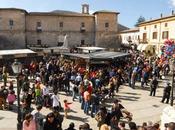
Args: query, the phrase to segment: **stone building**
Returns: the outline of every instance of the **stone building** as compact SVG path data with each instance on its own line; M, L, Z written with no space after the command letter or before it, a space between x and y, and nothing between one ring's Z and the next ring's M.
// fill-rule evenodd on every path
M51 12L28 12L22 9L8 8L1 8L0 11L0 49L24 48L28 45L36 45L41 46L39 45L52 46L59 46L63 43L65 34L67 35L68 45L70 47L84 45L92 45L106 47L112 47L112 45L117 46L118 42L118 12L107 11L103 10L102 11L98 11L92 14L89 14L89 5L83 3L82 8L82 12L80 13L75 12L67 11L56 10Z
M20 48L24 48L26 41L25 43L26 35L26 16L27 12L24 10L20 9L10 8L4 9L0 8L0 49L5 49Z

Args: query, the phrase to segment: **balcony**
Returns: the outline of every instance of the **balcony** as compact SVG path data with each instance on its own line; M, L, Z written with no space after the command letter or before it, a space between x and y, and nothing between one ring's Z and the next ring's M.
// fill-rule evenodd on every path
M128 43L132 43L132 39L131 38L127 38Z
M42 27L40 26L38 27L36 27L36 31L38 32L42 32Z
M80 27L80 32L83 33L87 30L86 29L85 27Z
M139 39L139 43L146 44L150 41L147 39Z

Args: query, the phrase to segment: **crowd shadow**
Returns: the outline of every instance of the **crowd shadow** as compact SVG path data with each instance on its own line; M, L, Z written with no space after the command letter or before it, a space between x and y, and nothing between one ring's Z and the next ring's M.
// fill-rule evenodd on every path
M156 108L161 107L158 105L151 105Z
M12 107L6 109L5 111L13 112L14 113L18 113L18 107L15 103ZM30 110L26 110L29 112L32 112L34 109L35 108L31 107ZM22 108L21 107L20 109L21 115L23 112Z
M141 87L141 85L135 84L135 87L131 89L136 89L136 90L139 89L140 90L150 91L150 85L144 86L144 87ZM131 94L131 95L142 95L137 93L128 93L128 94ZM126 87L127 86L127 87L130 87L129 85L125 85L121 87ZM125 93L124 91L123 93ZM124 89L124 88L123 88ZM127 94L127 93L126 93Z
M128 92L119 92L122 94L135 95L142 95L140 93Z
M4 119L6 117L0 117L0 120Z
M110 108L111 107L113 102L117 99L119 99L122 103L122 100L132 101L136 101L135 102L139 100L140 98L141 97L132 96L120 95L116 95L112 98L108 98L103 100L105 101L101 102L101 106L106 106L104 107Z
M135 89L141 90L150 91L150 87L149 86L143 87L139 86L135 86L134 90Z
M85 117L85 118L71 115L68 115L67 119L73 120L80 121L84 123L84 122L88 122L88 117Z
M118 95L118 98L121 100L136 101L139 101L137 100L141 98L140 97L132 96L128 96Z
M162 98L162 96L154 96L158 98Z

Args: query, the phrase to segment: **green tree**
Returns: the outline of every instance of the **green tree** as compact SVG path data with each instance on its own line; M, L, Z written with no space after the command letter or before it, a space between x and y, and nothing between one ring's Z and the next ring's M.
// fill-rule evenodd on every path
M144 17L142 16L140 16L137 21L135 25L137 28L138 26L141 22L145 22L146 21Z

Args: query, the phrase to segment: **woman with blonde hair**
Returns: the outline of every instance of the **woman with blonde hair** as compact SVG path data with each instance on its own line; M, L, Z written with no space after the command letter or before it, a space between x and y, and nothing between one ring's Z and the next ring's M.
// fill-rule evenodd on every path
M103 124L100 128L100 130L109 130L109 128L107 124Z

